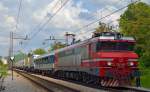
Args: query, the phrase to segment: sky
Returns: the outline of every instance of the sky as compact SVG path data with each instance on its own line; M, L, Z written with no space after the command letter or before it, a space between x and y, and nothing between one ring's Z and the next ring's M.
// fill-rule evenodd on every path
M114 11L123 7L136 0L67 0L55 0L0 0L0 56L7 56L8 54L9 47L10 43L10 32L14 32L14 38L23 38L27 35L29 39L28 40L14 39L14 54L18 53L19 51L26 52L26 53L36 49L37 48L42 48L46 49L51 44L55 42L53 41L45 41L45 39L47 39L51 36L53 36L58 39L65 39L64 35L67 32L76 34L76 39L81 39L83 40L88 38L91 37L91 34L98 25L98 22L84 28L83 27L88 24L92 23L94 21L106 16ZM100 20L102 22L107 23L111 23L109 24L117 28L118 22L117 20L121 17L119 16L124 12L126 8L104 19ZM150 4L150 0L140 0L143 2ZM61 9L57 14L56 12L60 7ZM20 1L21 2L21 6L19 9ZM50 18L54 15L56 15L52 18ZM64 6L65 2L67 2L66 5L65 4ZM20 13L19 11L20 8Z

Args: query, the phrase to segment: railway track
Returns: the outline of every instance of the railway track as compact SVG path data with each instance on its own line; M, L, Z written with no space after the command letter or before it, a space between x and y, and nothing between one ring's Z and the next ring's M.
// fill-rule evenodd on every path
M127 87L100 87L96 85L82 83L80 82L68 80L62 79L63 80L57 79L56 79L44 76L33 74L23 71L19 70L15 70L16 72L25 77L38 84L39 85L40 85L47 89L51 92L59 92L57 91L62 92L150 92L150 90L142 89L143 88Z
M129 87L118 87L114 88L107 88L105 89L112 90L112 92L150 92L150 90L145 89L141 88Z
M97 89L101 89L106 91L107 92L150 92L150 90L142 88L138 87L140 88L134 87L101 87L96 85L83 83L78 82L74 81L69 81L75 83L89 87Z
M27 72L15 70L15 72L16 72L21 75L32 81L37 84L43 87L49 91L52 92L80 92L78 90L72 89L68 87L64 86L54 83L51 82L41 78L28 73Z

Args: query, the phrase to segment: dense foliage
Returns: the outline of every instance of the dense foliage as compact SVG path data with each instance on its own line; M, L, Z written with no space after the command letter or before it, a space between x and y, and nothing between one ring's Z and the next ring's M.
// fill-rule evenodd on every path
M14 60L15 58L14 62L17 62L24 59L25 58L27 58L27 55L25 53L21 52L20 52L13 57L15 57Z
M0 62L0 79L6 76L7 76L7 72L8 68L7 70L8 67L5 63L4 65L1 59Z
M108 25L107 25L104 23L99 22L99 24L98 28L96 28L94 33L104 32L108 32L112 30L112 27Z
M120 23L121 32L125 34L126 35L130 36L134 36L135 37L137 41L137 45L136 46L135 51L139 54L141 63L142 64L146 67L150 67L150 5L147 4L142 2L137 2L139 3L131 4L129 5L127 10L121 15L120 21L119 25Z
M66 47L66 44L60 43L62 42L58 42L54 44L51 46L50 52L51 51L55 50Z
M47 53L44 49L40 48L36 49L33 51L33 54L42 55Z

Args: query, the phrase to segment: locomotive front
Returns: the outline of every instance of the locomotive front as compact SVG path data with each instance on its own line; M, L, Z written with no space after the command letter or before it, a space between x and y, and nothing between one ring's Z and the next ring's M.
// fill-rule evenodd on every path
M97 53L92 53L92 58L93 58L100 62L97 64L99 67L99 75L101 78L101 85L104 86L121 86L134 85L139 86L140 84L140 78L138 66L138 56L134 51L135 39L131 37L125 37L118 33L111 33L105 32L100 35L98 41L96 42L96 46L95 51Z

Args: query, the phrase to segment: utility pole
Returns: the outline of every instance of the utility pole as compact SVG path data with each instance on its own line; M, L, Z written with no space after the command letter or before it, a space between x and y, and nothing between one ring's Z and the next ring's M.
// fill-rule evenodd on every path
M13 54L13 44L12 46L13 42L13 32L10 32L10 42L9 55L9 61L11 64L11 68L12 74L11 72L12 76L12 81L13 79L13 58L12 60Z
M11 64L12 78L13 81L13 65L14 61L13 48L13 43L14 39L17 39L28 40L28 39L27 35L25 38L21 37L14 37L14 33L12 32L10 32L10 42L9 55L9 61Z

